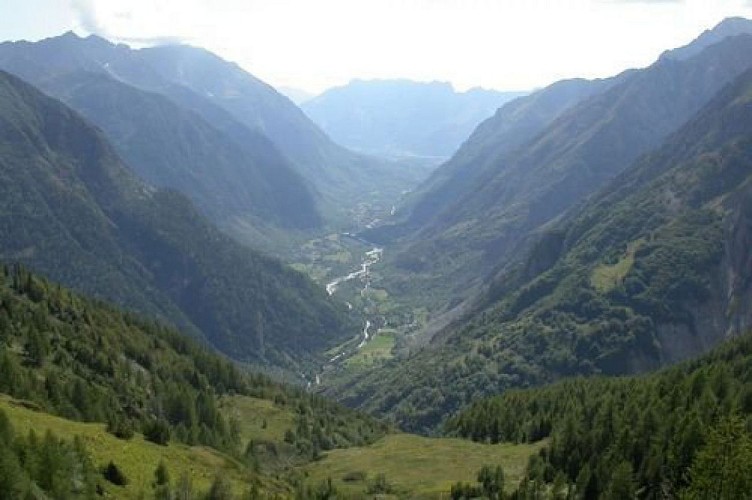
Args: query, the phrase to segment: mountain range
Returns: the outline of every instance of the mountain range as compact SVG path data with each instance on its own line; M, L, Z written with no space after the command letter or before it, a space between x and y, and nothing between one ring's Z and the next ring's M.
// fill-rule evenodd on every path
M332 389L332 393L352 404L391 416L407 428L426 431L436 427L446 416L479 396L580 374L620 374L646 370L702 353L726 338L749 329L750 270L749 266L750 102L752 37L744 35L726 38L681 62L664 57L649 68L620 75L617 82L569 109L523 147L501 157L475 192L457 205L458 214L446 214L455 224L436 236L430 231L447 223L439 217L428 222L413 239L414 245L404 252L413 272L436 283L456 280L447 267L455 260L466 266L468 252L487 235L484 258L490 270L469 300L439 328L418 334L426 336L411 353ZM420 262L422 249L428 249L441 260ZM452 252L445 260L441 252Z
M191 481L209 498L260 497L326 498L445 495L455 498L744 498L752 486L752 370L752 21L734 17L703 33L689 45L666 51L651 65L598 80L568 79L501 104L462 141L457 126L472 127L457 107L450 127L441 118L462 97L446 85L359 81L309 102L332 121L320 127L286 97L242 69L201 48L175 44L136 50L96 37L69 34L41 41L0 44L0 391L0 497L93 498L98 492L115 497L195 498ZM253 247L282 248L282 240L309 260L293 263L317 281ZM451 135L459 149L416 188L431 159ZM347 150L330 138L349 133L352 147L404 158L389 160ZM252 369L307 386L290 388Z
M390 258L395 270L390 280L391 288L409 293L422 289L445 290L444 299L466 297L474 291L484 276L524 253L528 236L612 180L640 156L656 147L695 113L721 88L751 66L746 54L752 45L752 36L742 35L727 38L684 61L663 57L648 68L626 72L611 79L593 82L562 82L540 92L547 96L567 95L572 99L557 102L571 105L558 115L556 105L540 115L551 119L541 130L530 126L527 137L515 127L515 111L524 101L531 101L521 116L538 112L542 106L535 94L508 104L493 118L481 125L454 157L436 171L417 192L416 199L405 207L401 220L364 234L366 238L394 245ZM570 88L588 90L566 94ZM513 125L504 126L510 118Z
M240 68L203 49L186 46L162 46L136 50L93 35L83 38L71 33L35 42L0 43L0 67L21 77L73 107L105 132L109 140L140 176L157 186L177 189L190 197L206 216L238 238L254 246L254 239L270 226L289 230L312 230L326 223L346 224L351 211L360 201L363 190L374 192L376 201L388 209L399 197L402 190L425 175L425 168L355 154L334 143L288 99Z
M301 107L309 117L337 142L352 149L374 154L393 156L420 156L438 158L450 156L468 136L479 123L490 116L505 103L526 93L520 92L502 92L477 88L462 92L455 91L451 84L442 82L423 83L406 80L353 80L347 85L330 89L318 96L304 102Z
M296 367L357 331L343 306L329 301L323 288L276 260L252 251L231 240L200 215L186 197L174 191L158 190L138 179L111 147L102 133L65 105L46 96L14 76L3 72L0 81L0 167L2 174L0 224L3 235L0 260L19 262L79 290L161 318L202 339L236 360L276 367Z

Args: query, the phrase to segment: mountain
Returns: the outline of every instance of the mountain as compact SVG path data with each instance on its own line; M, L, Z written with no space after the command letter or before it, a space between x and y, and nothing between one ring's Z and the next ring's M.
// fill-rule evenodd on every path
M457 93L449 83L439 82L424 83L407 80L353 80L347 85L330 89L303 104L302 108L309 117L337 142L351 149L387 156L412 156L445 157L451 155L479 123L493 114L502 104L525 94L521 92L501 92L477 88Z
M721 88L752 65L752 36L741 35L726 39L683 61L663 58L648 68L623 74L615 84L572 107L555 119L531 140L511 151L504 148L497 154L489 142L490 150L475 153L483 164L476 180L459 192L453 200L441 206L427 222L405 236L391 256L394 267L392 286L396 289L408 289L412 294L427 289L444 288L450 297L467 297L485 274L523 253L529 235L607 183L630 165L636 158L657 146L703 106ZM463 161L456 156L451 162ZM457 175L467 170L459 168Z
M175 189L189 196L203 212L219 225L230 228L243 223L255 225L269 224L291 229L313 228L321 224L313 195L291 164L264 135L243 126L209 103L204 113L227 129L232 128L232 134L223 132L196 113L155 92L148 92L125 83L110 72L107 60L124 59L121 65L140 75L144 64L126 57L130 53L123 47L117 47L97 38L80 39L72 34L65 36L32 44L20 42L0 44L0 66L28 80L52 95L64 101L102 129L120 154L141 177L156 186ZM185 96L186 101L195 102L197 97Z
M438 167L411 195L405 206L401 206L397 223L376 228L368 233L368 237L380 241L388 241L417 230L432 219L442 208L452 203L475 184L486 172L495 168L495 163L488 160L513 151L531 140L563 112L594 94L604 91L618 81L618 77L604 80L592 80L576 79L560 81L527 96L518 98L500 107L493 116L482 122L473 132L452 158Z
M316 95L301 89L289 87L276 87L277 91L288 98L294 103L299 106L305 102L317 96Z
M358 331L342 305L331 303L323 289L302 275L283 266L280 262L238 245L202 217L185 197L173 191L158 191L136 178L97 129L63 104L44 95L12 75L2 72L0 76L0 217L0 260L25 262L30 267L76 289L167 320L187 331L202 337L220 351L236 359L268 366L295 368L319 358L322 352Z
M288 99L240 68L203 49L186 46L165 46L134 50L122 44L114 44L94 35L82 39L72 33L35 42L0 43L0 67L15 74L63 99L72 97L76 89L63 86L89 77L66 75L81 72L104 75L122 84L99 85L98 90L110 106L135 106L158 101L154 93L170 100L173 106L162 103L152 113L169 113L147 123L146 117L131 113L107 114L98 100L88 101L89 92L80 92L68 103L102 126L123 157L136 156L147 163L135 168L152 173L154 178L175 180L168 188L185 188L183 177L196 177L194 158L213 157L226 158L221 172L234 172L240 177L200 176L205 185L196 181L187 194L202 203L219 183L225 192L241 197L243 190L251 190L252 201L244 201L247 210L268 202L273 204L250 214L251 223L274 213L285 228L305 228L318 225L321 217L341 223L351 218L351 210L363 201L362 194L366 189L377 203L390 207L406 187L416 184L426 170L417 166L379 160L353 153L335 144ZM168 153L155 160L153 150L141 151L144 146L154 147L152 142L134 144L129 131L160 128L160 139L170 141ZM229 213L218 223L242 229L247 212ZM213 149L228 140L236 142L235 152ZM213 214L225 201L216 199L204 213ZM237 180L247 177L254 179L239 187ZM123 85L131 86L127 100ZM278 195L270 197L267 186ZM275 212L286 205L288 212ZM117 124L117 116L123 116L123 123ZM215 133L207 133L207 127L215 128ZM184 130L195 125L199 130Z
M705 31L698 37L690 43L682 47L666 51L661 57L679 60L685 60L697 54L706 48L719 42L726 38L746 34L752 34L752 21L741 17L733 17L725 19L715 27Z
M213 104L218 105L247 127L259 130L273 141L282 152L295 162L301 175L309 181L322 196L323 209L331 218L341 216L362 202L362 193L367 190L376 194L382 200L396 200L403 191L413 185L424 173L415 165L383 160L351 152L335 143L296 106L272 87L251 75L238 66L202 49L181 45L151 47L138 51L138 57L162 78L202 96L206 96Z
M208 216L222 227L231 227L238 220L271 224L288 229L306 229L320 226L321 220L315 208L315 201L305 182L291 167L288 160L262 135L250 131L244 141L236 141L211 126L200 116L179 106L159 94L141 91L102 74L76 72L42 82L43 89L67 103L104 131L120 154L139 176L155 186L172 188L187 195Z
M523 387L577 374L621 374L651 369L707 351L724 339L747 330L752 322L752 275L748 251L752 229L752 127L752 71L747 71L722 90L659 148L641 158L590 199L542 231L519 261L498 272L470 314L438 334L430 346L375 373L366 373L354 384L336 392L347 402L381 413L387 413L408 428L427 430L435 427L447 416L483 394L495 394L512 387ZM733 48L747 38L729 40Z

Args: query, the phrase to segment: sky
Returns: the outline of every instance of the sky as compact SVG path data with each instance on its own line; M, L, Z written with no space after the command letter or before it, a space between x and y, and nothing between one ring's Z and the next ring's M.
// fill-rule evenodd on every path
M627 68L648 66L666 49L684 45L728 16L752 17L752 0L0 0L0 40L38 40L72 30L82 36L94 33L114 41L140 46L179 42L207 48L274 86L298 88L314 94L354 79L406 78L421 81L449 81L460 91L477 86L502 90L532 90L564 78L579 77L593 78L613 75Z

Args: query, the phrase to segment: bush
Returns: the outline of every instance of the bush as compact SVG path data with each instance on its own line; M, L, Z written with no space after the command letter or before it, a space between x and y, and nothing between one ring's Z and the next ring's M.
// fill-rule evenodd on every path
M105 479L113 484L120 486L125 486L128 482L128 481L125 475L113 461L110 461L103 471L103 475Z
M367 477L367 473L363 471L351 471L344 474L342 478L343 482L360 482L365 481Z
M145 425L144 434L145 439L154 443L161 445L166 445L170 438L170 429L168 424L163 420L155 420Z
M108 420L106 431L120 439L129 440L134 436L134 430L129 420L118 418L119 417L113 415Z
M393 485L388 482L385 474L382 473L377 475L375 479L369 483L366 493L369 494L389 494L394 493L394 489Z

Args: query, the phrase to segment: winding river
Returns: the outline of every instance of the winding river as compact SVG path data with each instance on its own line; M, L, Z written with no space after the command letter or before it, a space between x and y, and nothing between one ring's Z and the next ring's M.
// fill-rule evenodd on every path
M333 295L337 290L339 285L345 282L358 278L363 278L364 284L360 294L362 295L367 291L370 285L370 278L369 271L370 267L381 260L383 253L383 248L375 247L365 253L360 269L354 271L346 275L334 279L326 285L326 291L329 296ZM358 350L364 347L371 338L370 330L373 325L369 319L365 319L365 323L362 332L362 339L356 348ZM347 351L343 351L338 353L329 360L328 365L331 365L347 355ZM315 374L315 385L320 385L321 379L321 374ZM308 381L307 385L309 389L312 384L302 373L301 376ZM347 302L348 309L352 309L352 304Z

